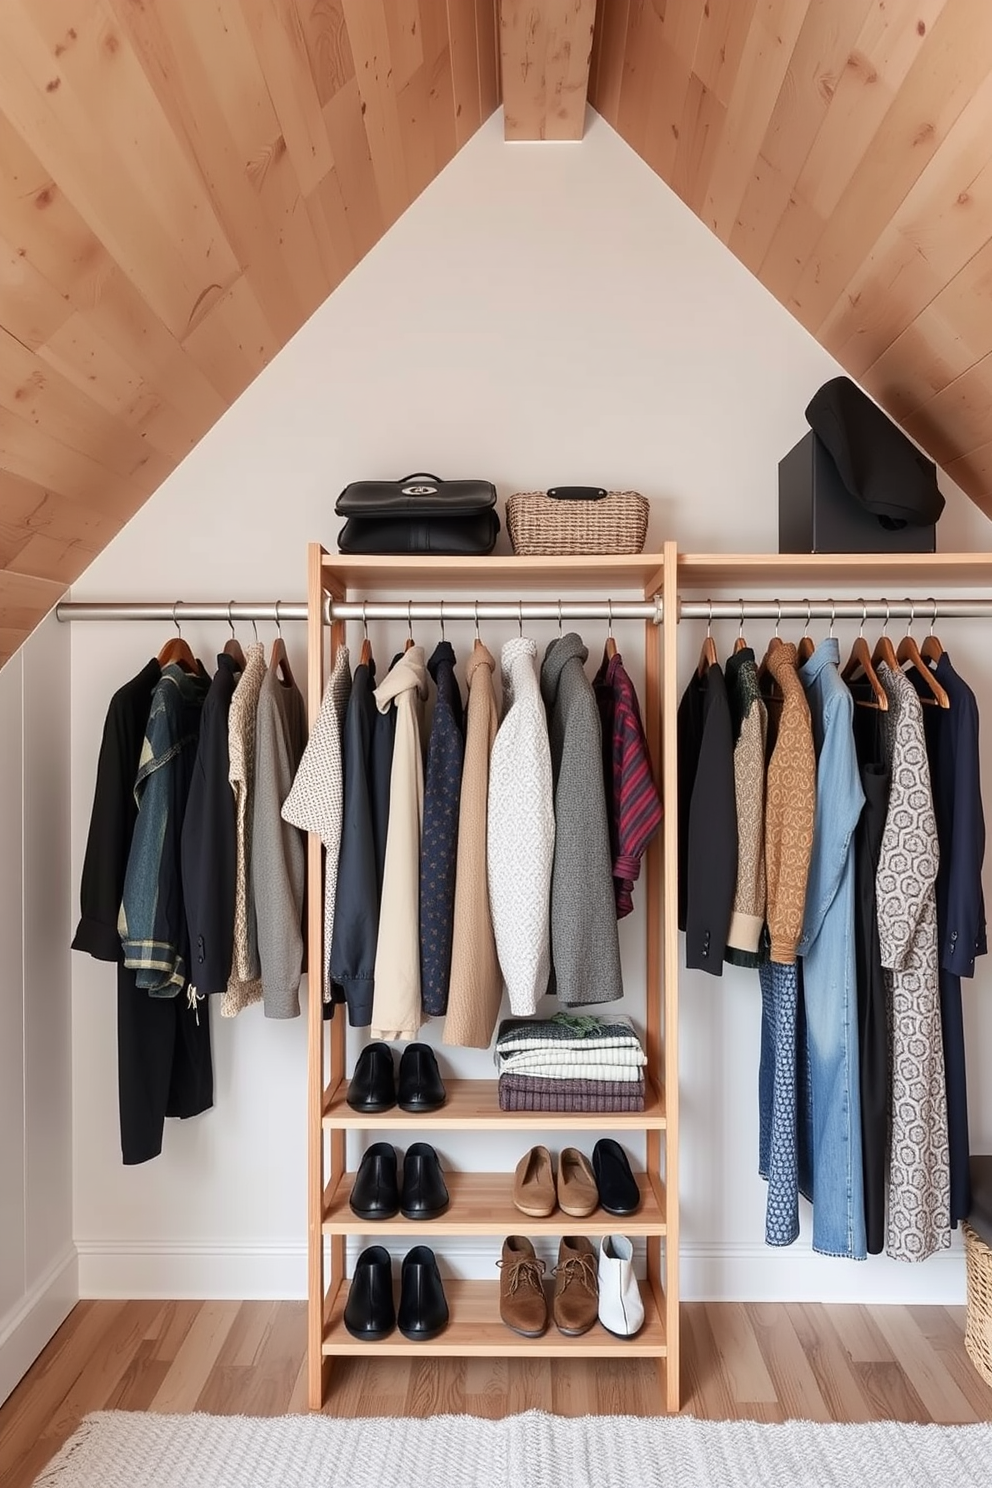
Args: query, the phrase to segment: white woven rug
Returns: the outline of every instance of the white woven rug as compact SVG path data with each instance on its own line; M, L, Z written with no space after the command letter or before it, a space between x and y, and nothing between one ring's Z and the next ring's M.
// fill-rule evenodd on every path
M570 1419L534 1411L497 1421L465 1416L441 1416L420 1420L381 1418L338 1420L321 1416L260 1418L108 1412L90 1415L37 1481L36 1488L424 1488L668 1488L797 1488L971 1488L992 1483L992 1426L829 1425L795 1422L779 1425L672 1418L594 1417Z

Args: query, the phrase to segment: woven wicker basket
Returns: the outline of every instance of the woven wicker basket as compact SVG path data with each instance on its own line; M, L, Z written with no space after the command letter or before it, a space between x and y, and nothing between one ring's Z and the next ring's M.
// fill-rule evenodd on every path
M968 1224L964 1223L962 1227L965 1245L967 1282L967 1304L965 1346L972 1363L988 1385L992 1386L992 1250Z
M508 498L506 509L507 527L515 554L546 556L580 554L636 554L643 550L647 533L649 501L636 491L613 491L596 500L560 500L542 491L515 493Z

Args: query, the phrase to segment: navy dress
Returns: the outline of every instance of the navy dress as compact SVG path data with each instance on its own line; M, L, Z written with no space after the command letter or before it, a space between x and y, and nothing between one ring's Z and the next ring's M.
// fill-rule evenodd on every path
M957 674L945 650L934 668L935 677L949 695L950 707L926 706L923 710L928 757L933 785L940 863L936 884L941 1012L947 1094L950 1171L950 1222L955 1226L970 1211L969 1144L961 977L974 977L976 957L987 951L985 912L981 876L986 841L979 768L979 716L975 696L966 682ZM909 672L922 698L929 695L924 679Z

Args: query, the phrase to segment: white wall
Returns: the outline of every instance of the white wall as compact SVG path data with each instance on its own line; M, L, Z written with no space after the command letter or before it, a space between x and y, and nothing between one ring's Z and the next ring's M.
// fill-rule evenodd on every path
M32 636L26 645L0 672L0 1097L0 1402L5 1398L66 1315L78 1295L72 1230L71 1057L69 952L69 722L66 710L69 684L69 637L51 616Z
M635 487L652 498L651 545L672 534L688 549L776 550L776 462L806 430L802 407L837 367L603 122L593 116L582 146L504 146L498 116L482 129L75 586L74 598L303 598L305 543L316 538L334 548L333 498L349 479L427 469L492 477L502 494L572 480ZM73 965L75 1225L83 1294L288 1295L305 1290L305 1024L264 1022L257 1008L229 1023L215 1016L216 1109L167 1131L164 1155L142 1169L122 1169L117 1149L113 971L77 956ZM754 976L732 970L718 983L687 975L682 997L684 1285L687 1296L961 1298L961 1257L907 1269L879 1259L861 1266L811 1256L807 1236L785 1255L762 1245L764 1190L756 1174L756 1076L759 1004ZM72 876L78 882L102 718L108 696L165 638L138 625L75 626L72 636ZM979 1082L992 1048L992 1021L978 1009L980 988L968 997L976 1145L992 1140L992 1101ZM943 548L988 546L989 524L952 490L940 533ZM947 626L943 639L992 705L976 631ZM637 914L623 930L631 1007L643 1007L643 920ZM464 1272L493 1276L494 1243L444 1248ZM513 1139L494 1139L473 1152L472 1165L512 1166L520 1152ZM444 1056L448 1070L491 1076L488 1054ZM224 628L188 628L202 655L220 648ZM441 1150L453 1162L467 1159L467 1145L452 1137ZM290 646L303 675L302 632ZM687 625L686 657L700 644ZM381 661L390 644L376 633Z

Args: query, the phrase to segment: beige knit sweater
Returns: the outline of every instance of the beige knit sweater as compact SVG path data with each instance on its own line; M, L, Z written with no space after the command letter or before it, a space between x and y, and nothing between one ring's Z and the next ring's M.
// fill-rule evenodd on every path
M771 646L766 664L783 694L776 738L767 772L765 815L765 858L767 885L767 918L771 941L770 960L780 964L793 964L802 930L807 882L812 849L815 806L815 760L809 707L797 670L797 647L780 641Z
M262 999L262 985L251 871L256 720L261 685L267 671L262 643L254 643L247 648L245 667L232 697L229 715L229 777L236 801L236 861L235 916L232 971L221 1004L221 1015L233 1017L245 1007Z
M478 640L466 666L468 694L464 761L460 797L452 954L448 1003L443 1039L446 1044L487 1048L492 1038L502 996L502 983L491 916L487 875L487 810L490 755L498 724L498 712L493 683L494 657Z

